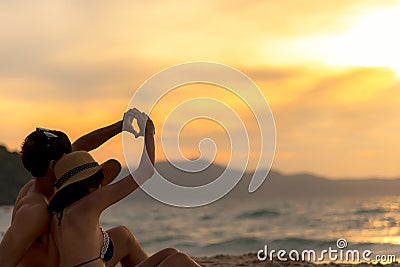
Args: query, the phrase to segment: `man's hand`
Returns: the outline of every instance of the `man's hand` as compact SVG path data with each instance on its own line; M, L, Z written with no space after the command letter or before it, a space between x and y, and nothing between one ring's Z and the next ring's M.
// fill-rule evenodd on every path
M138 113L142 114L135 108L133 108L124 113L123 124L123 131L126 131L132 133L137 139L140 135L140 129L139 120L137 117ZM135 130L132 123L135 118L136 118L139 126L139 133Z
M152 121L151 121L146 113L142 112L135 108L128 110L124 115L123 130L130 132L137 138L141 136L144 136L145 132L149 132L154 134L154 125ZM134 119L136 119L139 128L139 132L135 130L132 124Z
M135 117L137 120L138 125L140 130L139 135L140 136L144 136L146 128L146 125L148 120L148 116L147 114L136 109L135 111L134 109L135 115Z

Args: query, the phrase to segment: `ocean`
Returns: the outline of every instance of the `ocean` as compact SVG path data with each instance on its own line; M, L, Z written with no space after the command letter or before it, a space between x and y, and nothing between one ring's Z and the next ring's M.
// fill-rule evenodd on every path
M375 254L400 256L400 197L350 198L337 199L333 198L325 198L277 199L260 201L226 198L203 207L195 208L179 208L168 206L152 200L141 200L131 196L105 211L101 218L101 224L105 229L119 225L126 225L133 231L146 251L150 254L167 247L175 247L193 256L203 256L221 254L229 254L234 255L248 253L256 253L267 245L269 249L301 250L310 249L321 251L330 247L337 249L337 239L344 239L347 243L347 249L370 250ZM0 231L3 235L9 225L13 206L1 206L0 211Z

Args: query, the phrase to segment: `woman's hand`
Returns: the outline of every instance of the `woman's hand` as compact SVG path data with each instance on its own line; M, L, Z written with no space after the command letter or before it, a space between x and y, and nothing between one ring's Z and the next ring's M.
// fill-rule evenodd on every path
M147 125L146 121L148 121L148 116L144 112L140 112L138 109L134 108L125 112L123 122L123 130L132 133L137 138L144 135ZM134 129L133 124L132 124L134 119L136 119L139 128L139 132ZM154 126L151 121L151 125L153 125L153 133L154 131Z
M153 122L150 118L150 117L147 116L147 120L146 124L145 133L147 135L149 134L154 135L155 133L155 127Z

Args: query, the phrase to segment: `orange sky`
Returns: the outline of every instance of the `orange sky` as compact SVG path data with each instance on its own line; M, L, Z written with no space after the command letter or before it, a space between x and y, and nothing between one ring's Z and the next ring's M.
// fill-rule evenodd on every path
M0 116L0 142L12 150L17 150L25 136L37 126L65 130L72 140L89 131L117 120L121 117L136 89L153 74L169 66L190 61L212 61L229 65L242 71L256 83L267 99L274 115L277 129L277 149L273 168L285 173L308 172L333 177L366 177L371 176L400 177L400 142L397 136L400 129L400 51L400 40L396 30L400 22L400 1L370 0L348 1L280 0L247 2L249 1L113 1L44 1L39 4L29 1L1 1L0 6ZM218 148L217 162L226 163L229 152L229 144L222 128L210 121L200 120L187 125L181 133L182 152L188 157L198 157L198 142L207 137L214 138ZM216 90L205 86L188 88L165 98L154 113L157 129L162 126L164 116L180 101L189 99L199 92L204 95L215 94ZM113 156L123 161L121 137L117 137L93 153L99 162ZM255 127L248 112L232 98L222 93L218 96L240 113L251 134ZM158 147L158 156L162 159L162 149ZM156 132L159 141L161 131Z

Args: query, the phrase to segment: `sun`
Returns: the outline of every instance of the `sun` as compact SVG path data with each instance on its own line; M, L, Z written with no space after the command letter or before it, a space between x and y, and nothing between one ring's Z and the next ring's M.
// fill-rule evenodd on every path
M396 78L399 79L400 79L400 68L396 69L393 69L393 70L395 73Z
M349 66L382 67L386 67L392 69L400 79L400 36L398 33L398 25L400 25L400 6L393 6L370 11L360 16L355 17L346 31L341 33L316 36L302 40L302 46L311 53L316 54L321 58L323 62L330 65Z

